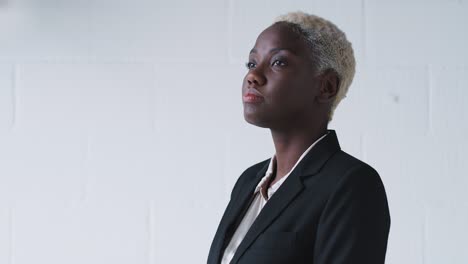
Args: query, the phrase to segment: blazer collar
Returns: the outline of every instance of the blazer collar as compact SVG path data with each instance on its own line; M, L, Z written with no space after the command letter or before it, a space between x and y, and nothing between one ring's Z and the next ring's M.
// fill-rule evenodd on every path
M326 136L314 146L298 165L298 168L300 177L304 177L316 174L323 166L330 157L336 152L341 149L335 130L327 130L328 132L327 136Z
M255 220L236 251L231 263L236 263L254 241L274 220L303 189L303 178L314 175L319 172L330 157L340 149L340 147L335 130L328 130L328 135L317 143L301 161L282 184L282 185L268 201ZM237 226L250 203L255 188L267 170L270 159L268 159L260 170L247 181L236 198L236 202L231 215L232 217L229 226L233 231ZM228 236L225 238L229 239L232 237Z

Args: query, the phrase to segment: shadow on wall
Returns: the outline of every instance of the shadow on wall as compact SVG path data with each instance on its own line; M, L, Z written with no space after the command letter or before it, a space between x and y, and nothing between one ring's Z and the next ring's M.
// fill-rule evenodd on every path
M8 3L8 0L0 0L0 9L2 7L6 7Z

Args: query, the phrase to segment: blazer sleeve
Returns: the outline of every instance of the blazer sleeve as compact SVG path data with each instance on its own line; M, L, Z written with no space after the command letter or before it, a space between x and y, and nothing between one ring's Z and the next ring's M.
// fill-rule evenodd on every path
M384 263L390 226L390 218L387 198L383 184L379 175L371 166L364 164L353 168L339 182L329 198L321 215L319 222L314 251L314 264L343 264L347 263L372 264L379 264Z

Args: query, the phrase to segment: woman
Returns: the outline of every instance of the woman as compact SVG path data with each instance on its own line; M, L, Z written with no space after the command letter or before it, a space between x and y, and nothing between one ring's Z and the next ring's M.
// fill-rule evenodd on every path
M275 149L273 157L252 166L244 171L233 188L230 201L222 218L211 246L208 259L208 264L229 263L296 263L335 264L340 263L373 264L384 263L390 224L390 217L385 190L379 174L369 165L346 153L340 149L336 132L327 128L337 104L344 98L355 73L355 62L352 48L344 33L332 23L322 18L299 11L281 16L258 36L247 63L248 72L244 78L242 90L245 121L251 124L270 129Z

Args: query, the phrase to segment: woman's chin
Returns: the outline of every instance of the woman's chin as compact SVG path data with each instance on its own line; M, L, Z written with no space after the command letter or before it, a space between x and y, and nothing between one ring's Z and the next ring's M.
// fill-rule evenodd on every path
M254 113L246 111L244 111L244 118L247 123L260 127L267 128L268 126L267 122L266 122L265 118L262 118L258 113Z

